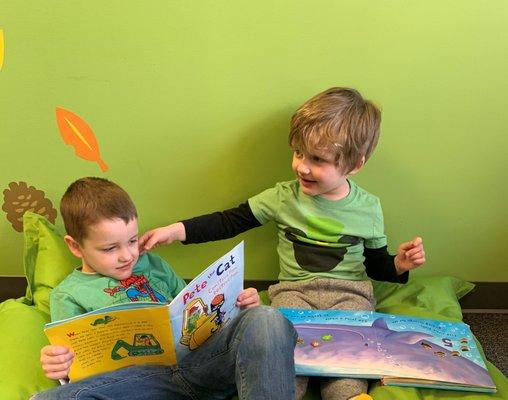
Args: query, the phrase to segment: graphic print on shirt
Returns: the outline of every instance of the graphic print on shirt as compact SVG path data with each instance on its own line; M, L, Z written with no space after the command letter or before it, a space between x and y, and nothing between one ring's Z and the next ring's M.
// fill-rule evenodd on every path
M301 268L311 272L326 272L333 269L342 262L349 246L353 246L359 244L361 239L357 237L348 235L340 235L340 232L344 229L344 225L338 221L333 219L311 216L306 217L308 231L307 233L299 229L289 227L284 230L286 238L292 243L294 252L295 260Z
M148 279L143 275L136 275L132 274L129 278L119 281L119 285L107 288L104 289L104 292L111 296L116 296L117 294L124 293L129 301L133 302L142 301L146 301L166 303L167 299L162 294L155 290L153 288Z

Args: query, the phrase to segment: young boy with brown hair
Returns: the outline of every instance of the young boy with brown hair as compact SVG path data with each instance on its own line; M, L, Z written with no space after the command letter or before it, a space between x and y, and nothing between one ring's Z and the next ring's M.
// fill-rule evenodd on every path
M175 366L135 366L96 376L38 394L33 399L122 399L126 398L147 399L226 399L238 392L240 399L283 399L294 397L294 371L293 350L297 335L290 323L275 309L260 305L257 290L248 287L238 296L237 305L245 310L223 327L220 333L211 336L202 346L190 353ZM67 318L113 304L135 301L170 302L185 286L185 282L157 255L146 253L139 256L137 214L135 206L126 192L114 183L102 178L82 178L70 185L61 200L61 212L67 233L64 239L72 253L82 260L81 266L73 271L65 280L54 289L50 297L51 320ZM66 379L73 359L72 350L65 347L50 345L41 349L41 363L47 377L53 379ZM275 370L267 369L266 365L276 365Z
M315 96L302 105L292 117L288 142L293 150L292 168L296 174L296 180L279 183L235 208L183 221L147 232L140 238L140 245L148 250L157 245L170 243L177 240L187 243L197 243L231 237L272 220L278 227L278 249L280 268L279 283L268 288L272 306L320 309L372 310L376 306L372 285L368 278L407 283L408 271L425 263L425 254L421 237L399 245L396 257L388 253L382 212L379 199L358 186L349 177L359 172L374 150L379 139L381 111L371 102L363 98L358 91L348 88L331 88ZM356 379L322 378L321 393L324 400L349 399L367 391L367 381ZM297 377L297 399L301 398L306 391L308 377Z

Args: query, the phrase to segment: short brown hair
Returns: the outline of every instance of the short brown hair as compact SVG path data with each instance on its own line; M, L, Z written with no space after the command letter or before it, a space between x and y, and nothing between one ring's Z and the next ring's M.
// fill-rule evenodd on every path
M67 234L75 240L80 242L87 237L87 227L105 219L121 218L126 224L137 217L137 212L134 204L128 194L118 185L104 178L92 177L87 177L76 180L68 187L61 200L60 205L60 210L64 223Z
M339 168L346 174L356 168L362 157L369 158L377 144L380 131L381 113L378 107L368 100L364 99L358 91L350 88L334 87L316 95L302 105L291 118L289 140L290 145L304 151L326 151L335 154L335 161Z

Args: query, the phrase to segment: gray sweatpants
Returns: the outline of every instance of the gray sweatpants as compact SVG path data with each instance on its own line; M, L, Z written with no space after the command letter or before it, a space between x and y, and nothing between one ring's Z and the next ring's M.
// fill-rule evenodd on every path
M344 310L374 310L375 302L371 281L356 281L322 278L317 278L311 281L281 282L269 287L268 293L273 307L282 307L327 310L331 309ZM346 400L359 394L367 392L367 381L362 379L340 378L320 378L321 396L323 400ZM296 379L296 399L300 400L306 392L309 377L299 376Z

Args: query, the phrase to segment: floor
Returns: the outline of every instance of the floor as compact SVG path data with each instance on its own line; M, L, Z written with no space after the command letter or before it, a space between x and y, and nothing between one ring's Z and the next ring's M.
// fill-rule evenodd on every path
M482 345L487 359L495 365L504 375L508 377L508 313L473 313L463 312L463 321L469 325L473 333Z

